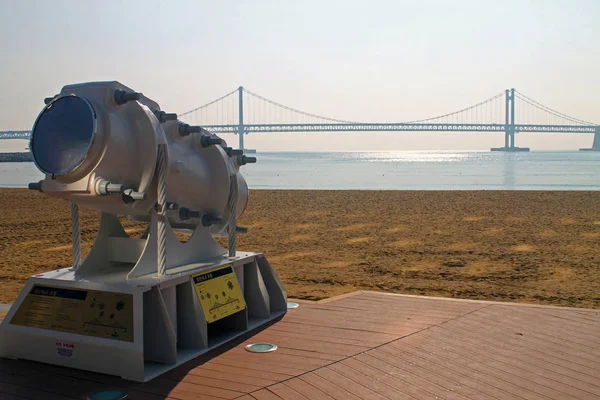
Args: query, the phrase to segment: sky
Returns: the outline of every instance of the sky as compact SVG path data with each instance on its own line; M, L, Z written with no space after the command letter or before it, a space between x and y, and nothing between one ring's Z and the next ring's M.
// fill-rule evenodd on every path
M115 79L157 101L166 112L185 112L242 86L288 106L333 118L358 121L408 121L443 114L467 107L512 87L543 104L577 118L600 122L600 55L599 0L410 1L303 0L297 1L104 0L100 1L62 0L0 0L0 110L0 130L30 129L46 98L55 94L67 83ZM503 133L303 133L299 134L252 134L246 137L246 146L266 151L423 150L482 150L503 145ZM592 135L519 134L516 145L542 150L591 147ZM238 140L231 135L224 135L228 142Z

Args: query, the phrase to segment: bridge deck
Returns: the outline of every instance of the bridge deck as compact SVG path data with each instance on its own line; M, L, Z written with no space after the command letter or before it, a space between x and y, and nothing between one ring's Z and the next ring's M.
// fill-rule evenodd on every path
M283 319L252 337L243 339L217 354L197 359L147 383L141 384L103 375L31 362L1 359L0 364L0 399L84 399L87 392L104 387L128 388L131 399L329 399L519 399L600 399L600 311L446 299L359 292L322 302L301 302L301 308L289 311ZM274 342L280 349L269 354L251 354L242 349L248 342Z

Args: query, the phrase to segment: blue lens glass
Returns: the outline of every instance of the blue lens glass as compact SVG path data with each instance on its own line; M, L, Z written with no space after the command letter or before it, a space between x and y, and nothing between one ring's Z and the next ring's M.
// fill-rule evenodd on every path
M90 103L78 96L67 96L58 99L47 106L38 118L33 128L31 142L31 149L33 157L39 169L48 174L55 175L65 175L76 167L85 159L93 140L95 133L95 113Z

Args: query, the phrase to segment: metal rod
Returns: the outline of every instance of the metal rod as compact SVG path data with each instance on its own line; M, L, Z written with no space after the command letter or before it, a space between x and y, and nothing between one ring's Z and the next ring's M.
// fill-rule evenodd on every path
M230 177L230 188L228 202L228 210L229 214L228 227L228 253L229 257L235 257L236 253L236 221L238 182L237 178L237 174L231 174Z
M74 203L70 203L71 208L72 230L72 248L73 264L72 269L77 270L81 265L81 242L80 219L78 205Z
M167 153L166 144L160 144L158 147L158 162L157 171L158 175L157 200L157 274L161 276L165 275L167 266L166 257L166 210L167 206L166 195L166 182L167 168L166 161Z

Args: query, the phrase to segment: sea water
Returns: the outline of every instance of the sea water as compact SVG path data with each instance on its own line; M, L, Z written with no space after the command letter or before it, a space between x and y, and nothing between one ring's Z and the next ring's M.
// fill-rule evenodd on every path
M242 167L243 173L251 189L324 189L341 190L345 189L366 190L600 190L600 152L586 152L568 151L515 153L444 151L356 152L323 152L305 153L283 152L260 152L256 153L257 163ZM26 187L28 183L40 180L43 176L32 163L0 163L0 187Z

